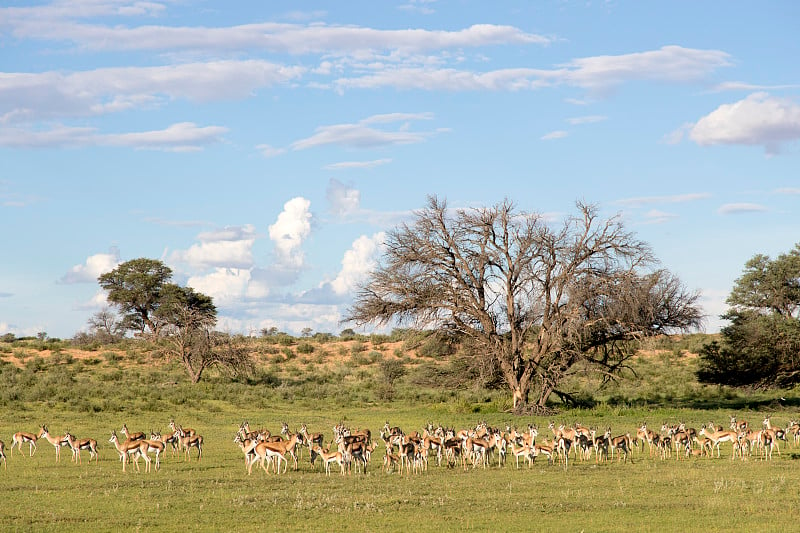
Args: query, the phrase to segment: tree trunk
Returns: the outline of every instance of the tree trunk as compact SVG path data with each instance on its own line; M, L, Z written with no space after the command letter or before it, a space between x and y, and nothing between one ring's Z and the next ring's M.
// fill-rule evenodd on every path
M539 409L545 408L548 399L554 389L553 385L548 383L544 383L539 393L539 397L536 404Z

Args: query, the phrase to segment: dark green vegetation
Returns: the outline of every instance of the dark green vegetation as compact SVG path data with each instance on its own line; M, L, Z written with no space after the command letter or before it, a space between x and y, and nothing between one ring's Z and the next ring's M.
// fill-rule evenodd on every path
M8 470L0 470L0 530L107 531L124 529L221 531L255 527L286 530L361 531L387 530L446 531L463 528L507 530L677 531L696 526L711 531L760 527L769 521L772 530L791 530L796 521L796 488L800 451L782 444L782 455L771 461L730 461L731 445L723 445L721 459L658 460L636 453L633 464L575 464L567 471L539 460L532 468L449 469L432 465L426 474L402 476L380 472L383 447L378 448L366 476L327 476L311 469L305 449L298 471L275 477L256 470L248 477L233 436L242 420L277 433L283 420L295 431L302 423L332 439L332 426L341 421L354 427L369 427L375 436L387 420L408 430L420 430L428 421L462 428L484 421L495 426L537 424L545 436L548 418L511 415L508 394L488 387L492 379L444 339L429 333L398 330L391 336L319 335L296 338L277 332L247 342L256 364L252 378L242 378L211 369L201 382L193 385L179 362L165 356L156 345L140 340L75 348L69 342L39 338L0 342L0 436L9 448L14 431L36 432L45 423L55 435L68 431L80 438L93 437L100 443L100 465L73 465L67 452L57 464L53 447L43 440L33 458L8 455ZM657 430L664 421L683 421L698 428L710 420L726 425L731 414L758 426L766 413L782 426L797 414L800 398L795 389L752 394L696 382L697 352L709 336L693 335L680 338L658 338L631 360L631 369L598 391L599 378L593 372L573 374L566 389L579 407L567 407L555 396L550 406L561 410L552 420L611 428L616 432L633 431L644 421ZM201 463L166 456L158 473L123 472L108 437L125 423L132 431L166 430L171 418L202 433L206 443Z
M746 263L743 275L736 282L727 302L731 307L724 317L730 321L730 325L722 329L720 342L710 343L701 350L702 364L698 376L704 382L738 386L749 386L761 388L780 387L790 387L800 382L800 243L793 250L774 259L761 255L756 255Z

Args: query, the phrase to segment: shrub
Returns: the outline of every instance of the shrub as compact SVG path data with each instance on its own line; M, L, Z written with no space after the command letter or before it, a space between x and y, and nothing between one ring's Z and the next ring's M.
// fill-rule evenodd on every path
M293 337L286 334L279 334L277 338L278 345L279 344L283 346L291 346L295 344L295 340Z
M383 378L383 382L389 386L393 386L395 382L406 374L406 368L400 360L394 359L387 359L380 362L380 370Z
M351 346L351 353L354 355L358 354L362 352L366 351L366 347L362 342L358 341Z
M296 347L297 353L305 354L309 354L313 353L315 349L313 345L311 343L307 342L302 342Z

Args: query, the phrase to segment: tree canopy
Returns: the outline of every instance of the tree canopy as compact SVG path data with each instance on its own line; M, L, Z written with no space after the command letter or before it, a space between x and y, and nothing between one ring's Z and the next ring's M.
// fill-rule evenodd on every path
M169 282L173 271L159 260L139 258L121 264L111 272L101 275L97 280L108 293L108 300L121 311L125 328L148 335L161 344L166 352L180 360L193 383L198 382L206 369L214 366L233 374L249 374L252 370L252 362L248 353L237 340L228 335L214 331L217 321L217 310L212 298L189 287L182 287Z
M527 409L532 390L537 396L535 405L541 409L566 375L579 363L610 376L621 369L632 353L631 342L646 336L697 327L701 321L696 294L687 292L677 278L665 270L651 269L655 262L649 247L626 230L618 217L601 221L594 206L578 203L578 213L553 226L541 214L518 212L509 200L489 208L449 210L445 202L431 196L425 209L416 212L412 224L403 224L388 233L383 258L359 291L345 319L360 325L369 323L412 322L421 327L448 329L468 337L480 353L496 364L511 393L515 409Z
M701 366L698 373L699 381L741 387L769 388L774 387L788 387L800 383L800 243L789 252L774 259L758 254L746 262L742 276L737 279L727 301L731 308L721 317L731 322L720 331L720 342L709 343L701 351Z
M107 291L107 298L110 303L119 309L125 328L142 333L148 332L155 336L159 334L162 324L157 315L159 309L163 302L162 293L172 276L172 270L161 261L145 258L138 258L120 264L112 271L99 276L98 281L101 287Z

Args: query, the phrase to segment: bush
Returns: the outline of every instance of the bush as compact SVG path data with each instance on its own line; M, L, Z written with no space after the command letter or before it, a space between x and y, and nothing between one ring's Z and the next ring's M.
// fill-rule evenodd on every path
M309 354L313 353L315 349L313 345L311 343L307 342L302 342L296 347L297 353L304 354Z
M362 352L366 351L366 347L362 342L358 341L354 343L353 343L351 347L351 353L354 355L358 354Z
M406 374L406 368L400 360L394 359L388 359L381 361L380 366L381 374L383 378L383 382L389 386L393 386L395 382Z

